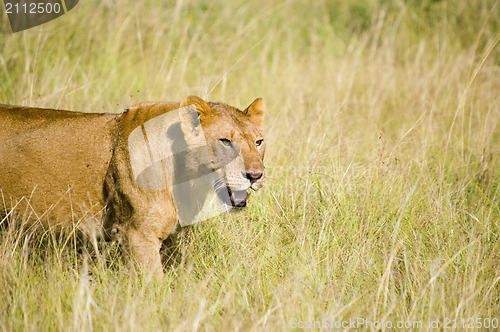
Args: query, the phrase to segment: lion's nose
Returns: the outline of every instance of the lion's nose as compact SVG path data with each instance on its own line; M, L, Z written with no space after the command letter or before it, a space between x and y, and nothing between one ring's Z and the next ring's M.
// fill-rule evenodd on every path
M263 176L263 172L262 171L254 170L250 170L244 174L247 179L252 183L258 180Z

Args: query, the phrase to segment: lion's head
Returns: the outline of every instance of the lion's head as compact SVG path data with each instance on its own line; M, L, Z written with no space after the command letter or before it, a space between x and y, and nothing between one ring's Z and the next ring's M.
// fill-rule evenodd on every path
M247 198L249 194L249 189L256 190L261 188L265 179L263 161L265 150L265 143L262 133L262 126L265 113L265 106L261 98L257 99L243 111L223 103L206 102L198 97L188 97L179 105L183 107L191 105L196 109L196 116L185 115L181 117L181 125L186 142L192 146L199 146L202 150L206 147L208 155L197 149L187 157L186 168L209 166L213 169L220 170L220 177L215 183L215 189L224 203L233 207L245 207Z
M266 107L261 99L257 99L243 111L222 103L206 102L198 97L189 97L180 103L145 103L135 106L130 117L134 119L135 123L129 137L129 153L136 184L145 189L168 189L172 193L179 216L183 225L192 223L231 209L245 207L250 189L257 190L261 188L265 178L263 161L265 150L265 144L262 134L262 125ZM215 208L214 213L210 212L211 207ZM141 116L145 117L143 122Z

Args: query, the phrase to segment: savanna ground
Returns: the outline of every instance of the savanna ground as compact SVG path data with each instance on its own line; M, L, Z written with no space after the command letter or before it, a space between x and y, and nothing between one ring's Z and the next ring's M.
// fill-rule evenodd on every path
M411 322L412 329L427 330L429 322L456 320L457 327L494 323L485 319L500 319L500 45L500 1L423 0L239 1L87 1L83 1L66 15L43 26L12 35L0 35L0 102L95 112L118 112L139 101L180 100L191 94L245 108L255 97L263 97L268 109L266 124L268 186L252 196L246 211L196 224L180 242L181 261L167 269L163 281L147 281L129 274L114 244L101 243L101 258L76 252L71 242L49 233L40 238L5 228L0 238L0 330L56 331L81 330L212 330L288 330L299 324L329 318L328 323L364 318L373 322Z

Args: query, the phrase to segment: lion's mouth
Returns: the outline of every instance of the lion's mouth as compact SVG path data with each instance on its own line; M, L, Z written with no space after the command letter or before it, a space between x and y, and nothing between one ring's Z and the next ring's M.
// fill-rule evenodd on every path
M217 190L218 197L226 204L226 205L238 208L242 208L246 207L246 201L249 195L248 191L246 190L232 190L229 188L224 188Z
M232 205L236 207L245 207L246 205L246 200L249 195L247 190L243 190L241 191L232 191L230 196L231 198Z

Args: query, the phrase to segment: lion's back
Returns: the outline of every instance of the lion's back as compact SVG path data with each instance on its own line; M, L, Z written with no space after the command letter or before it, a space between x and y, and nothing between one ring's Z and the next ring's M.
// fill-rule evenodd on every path
M42 213L55 204L59 205L52 208L53 212L61 211L60 215L66 215L69 208L77 210L84 205L88 206L102 201L102 185L112 152L114 120L117 116L106 114L92 114L46 109L0 105L0 188L8 203L14 205L24 197L36 213Z

